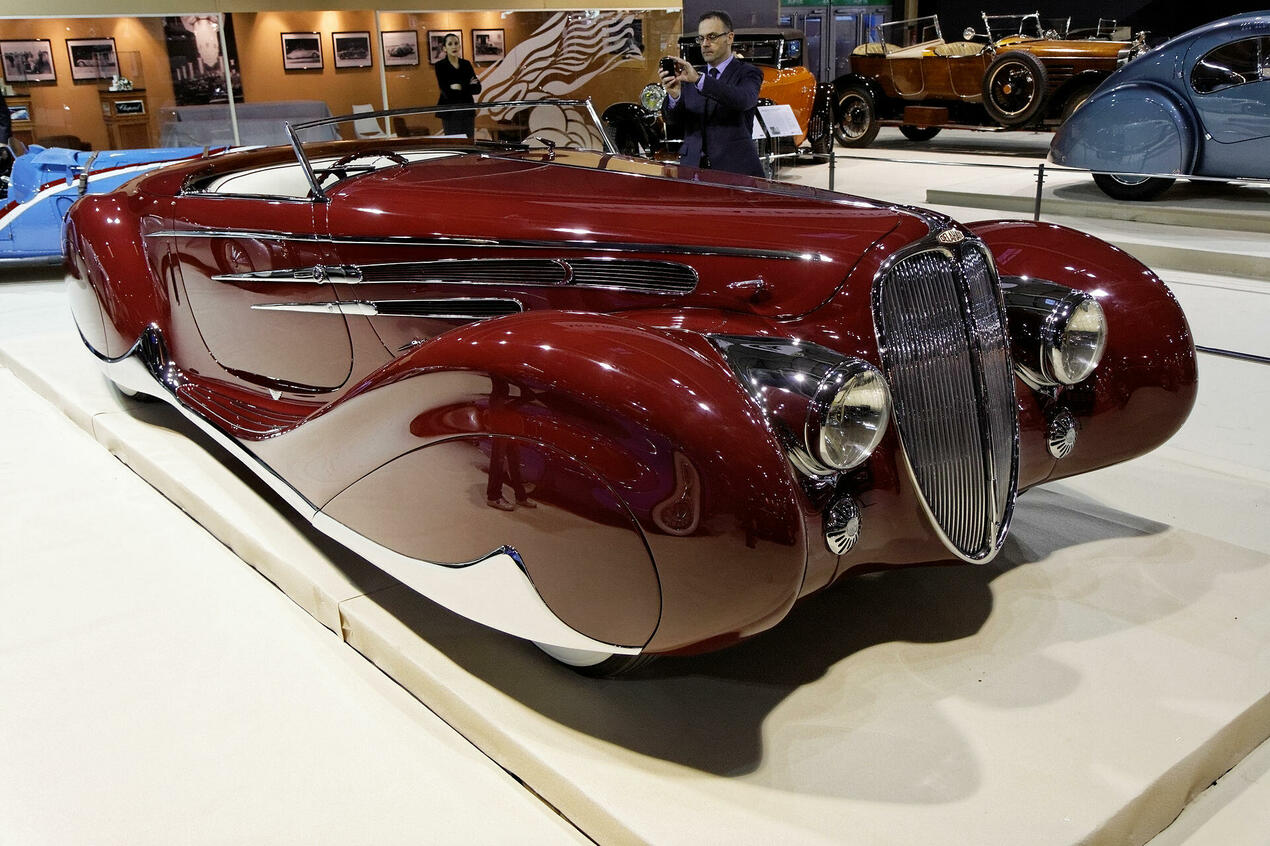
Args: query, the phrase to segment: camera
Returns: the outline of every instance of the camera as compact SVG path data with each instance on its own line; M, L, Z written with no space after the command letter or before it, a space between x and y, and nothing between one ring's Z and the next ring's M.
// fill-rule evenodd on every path
M664 57L660 59L659 67L662 73L674 77L677 73L677 66L674 60L669 57Z

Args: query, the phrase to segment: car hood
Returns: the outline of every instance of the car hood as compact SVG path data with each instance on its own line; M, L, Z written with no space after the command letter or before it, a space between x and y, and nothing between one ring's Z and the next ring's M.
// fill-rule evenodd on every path
M875 243L900 228L903 241L914 240L930 231L926 221L908 210L846 195L731 175L584 151L531 152L508 155L467 154L385 169L340 183L329 195L328 227L333 239L396 241L453 239L457 246L465 242L554 251L619 252L691 263L701 272L697 293L710 298L724 288L760 281L765 290L763 314L800 315L825 302L843 282L850 270Z

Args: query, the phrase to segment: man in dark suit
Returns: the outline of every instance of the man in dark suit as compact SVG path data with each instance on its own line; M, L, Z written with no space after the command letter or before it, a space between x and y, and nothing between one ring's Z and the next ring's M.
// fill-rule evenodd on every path
M709 11L700 16L696 40L707 64L706 74L700 73L688 63L676 57L669 57L677 69L673 76L662 69L660 75L667 94L663 107L670 137L681 136L680 164L762 177L764 173L751 135L763 76L760 69L736 57L731 51L734 37L731 19L724 11Z

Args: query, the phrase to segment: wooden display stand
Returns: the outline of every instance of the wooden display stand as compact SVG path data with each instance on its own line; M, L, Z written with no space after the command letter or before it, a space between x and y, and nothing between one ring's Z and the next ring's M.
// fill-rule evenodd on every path
M123 149L146 148L151 146L150 125L150 117L144 89L135 89L128 91L108 91L104 90L99 92L103 117L108 133L110 149Z
M10 110L25 106L29 118L25 120L13 120L11 130L13 137L28 145L34 143L34 125L30 95L17 95L5 98Z

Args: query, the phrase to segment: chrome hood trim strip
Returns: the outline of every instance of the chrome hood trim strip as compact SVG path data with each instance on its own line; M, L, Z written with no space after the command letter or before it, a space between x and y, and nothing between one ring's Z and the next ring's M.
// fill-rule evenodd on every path
M718 246L608 241L589 239L540 240L536 239L498 239L452 236L415 237L411 236L355 237L328 237L257 230L208 229L158 230L144 234L148 238L236 238L358 245L431 246L520 249L561 249L624 253L631 252L679 255L731 256L775 260L832 262L830 257L819 253Z
M279 283L365 285L494 285L502 287L578 287L633 291L654 294L684 295L694 291L699 279L696 269L686 263L667 261L606 256L569 258L498 258L452 259L355 265L319 265L296 268L212 275L214 281L233 284Z
M416 317L437 319L482 320L523 312L523 305L514 299L482 298L456 298L452 299L421 299L332 302L285 302L252 304L251 309L307 313L372 316Z

